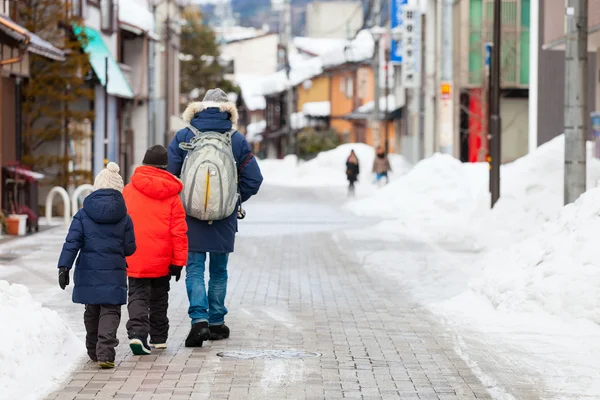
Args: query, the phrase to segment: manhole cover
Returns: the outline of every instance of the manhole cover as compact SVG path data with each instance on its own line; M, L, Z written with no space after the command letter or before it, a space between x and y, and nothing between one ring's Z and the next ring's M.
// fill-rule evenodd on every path
M20 257L20 255L13 253L3 253L1 254L0 255L0 263L4 263L11 262L15 260Z
M221 357L241 359L283 359L308 358L321 357L320 353L301 351L303 350L241 350L237 351L227 351L218 353L217 356Z

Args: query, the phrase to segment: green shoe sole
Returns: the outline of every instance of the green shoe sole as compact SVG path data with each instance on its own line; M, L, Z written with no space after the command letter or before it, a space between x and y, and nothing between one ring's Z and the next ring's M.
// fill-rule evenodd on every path
M103 369L111 369L115 367L115 363L110 361L102 361L98 362L99 367Z
M151 350L146 348L145 347L141 341L136 339L132 339L129 344L132 351L134 355L147 355L151 354Z

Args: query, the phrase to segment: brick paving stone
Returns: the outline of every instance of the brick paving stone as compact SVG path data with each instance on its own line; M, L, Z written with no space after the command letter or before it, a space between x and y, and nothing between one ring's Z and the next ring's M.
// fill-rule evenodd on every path
M470 369L453 350L454 346L434 317L412 300L401 287L363 268L360 252L371 247L353 239L328 219L326 211L319 218L319 229L304 229L306 223L295 221L292 214L269 220L267 215L250 216L241 223L235 254L231 256L227 322L233 332L230 339L218 342L206 342L204 348L188 349L182 346L189 329L185 282L171 283L169 315L171 327L167 350L156 350L149 356L132 356L124 329L127 313L124 306L115 371L101 371L91 362L83 363L48 399L92 398L96 394L121 399L285 399L290 400L359 398L368 399L419 399L423 400L460 399L490 399L489 394ZM217 357L218 351L296 349L320 353L322 357L303 359L229 359ZM291 190L277 193L281 201L312 201L308 193ZM373 222L348 215L347 220L357 226L366 226Z

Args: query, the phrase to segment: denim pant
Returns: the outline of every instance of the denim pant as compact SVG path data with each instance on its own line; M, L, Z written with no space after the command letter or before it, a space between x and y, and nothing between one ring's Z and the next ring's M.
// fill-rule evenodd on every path
M224 324L224 318L228 311L225 306L225 301L228 277L227 268L229 253L210 253L209 270L209 274L210 278L207 293L205 281L205 268L207 253L201 252L189 252L186 268L186 285L190 306L188 312L193 324L203 321L207 322L212 326L220 325Z

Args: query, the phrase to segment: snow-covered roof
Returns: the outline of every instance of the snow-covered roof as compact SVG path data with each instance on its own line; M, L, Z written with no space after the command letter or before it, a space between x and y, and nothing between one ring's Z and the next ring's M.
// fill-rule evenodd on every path
M329 51L321 56L324 68L329 68L345 64L345 63L360 62L371 59L373 57L374 45L374 41L371 34L368 30L364 30L359 32L356 38L351 41L347 41L342 45Z
M365 30L360 32L353 41L329 39L319 39L299 37L294 39L294 44L297 45L290 54L290 77L282 70L262 78L255 82L262 82L261 94L266 95L282 92L291 86L295 86L322 74L325 69L342 65L351 62L360 62L371 59L373 55L374 44L372 34ZM306 50L319 56L311 57L297 49Z
M64 52L54 46L50 43L11 20L7 15L0 13L0 29L9 36L18 41L23 41L29 36L30 42L27 49L29 52L43 56L58 61L65 61Z
M247 125L246 130L246 138L248 142L252 143L256 143L262 141L262 134L266 128L266 120L262 120L257 122L253 123Z
M328 101L321 101L319 102L308 102L303 105L302 113L306 115L313 117L325 117L330 116L331 112L331 103Z
M241 90L241 94L247 109L250 111L263 110L266 108L266 101L264 95L262 94L263 90L263 81L264 77L250 76L246 76L242 77L237 77L236 82Z
M395 110L404 106L404 98L401 98L398 104L396 102L396 97L394 94L390 94L387 98L387 103L385 96L381 97L379 102L380 110L385 113L386 109L386 103L387 105L387 111L391 112ZM354 111L357 113L372 113L374 109L374 101L370 101L359 107Z
M149 32L154 33L154 18L152 13L148 8L141 4L130 0L128 1L120 1L118 9L118 18L120 22L139 29L144 32Z
M339 48L344 46L348 41L341 39L302 37L295 37L293 40L294 45L298 50L307 52L312 54L315 56L321 56L326 54Z

